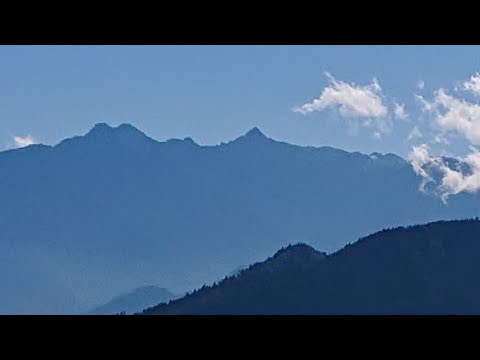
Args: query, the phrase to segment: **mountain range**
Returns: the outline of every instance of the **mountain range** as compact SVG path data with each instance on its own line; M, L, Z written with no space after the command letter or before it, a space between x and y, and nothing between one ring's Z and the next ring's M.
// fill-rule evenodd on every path
M175 293L182 293L212 282L244 264L260 261L276 250L291 243L303 242L328 253L379 229L446 219L469 218L479 215L480 205L478 194L453 195L445 205L434 194L418 191L421 181L407 161L393 154L364 154L325 147L296 146L271 139L255 127L235 140L213 146L200 146L190 138L157 142L129 124L112 127L106 124L96 124L87 134L67 139L55 146L37 145L0 152L0 293L9 295L0 297L0 313L81 313L144 284L159 284Z
M366 237L330 255L320 252L305 244L289 246L277 252L274 256L212 286L202 288L180 299L144 310L143 314L234 314L238 315L253 314L328 314L480 314L480 220L470 220L432 223L424 225L381 231Z

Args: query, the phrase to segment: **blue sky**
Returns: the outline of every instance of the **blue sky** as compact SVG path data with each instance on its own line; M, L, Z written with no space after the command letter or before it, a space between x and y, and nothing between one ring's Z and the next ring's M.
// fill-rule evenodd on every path
M478 102L474 78L469 92L464 86L480 69L480 47L470 46L64 46L0 46L0 149L9 148L19 145L33 141L54 145L64 138L85 133L97 122L106 122L112 125L129 122L157 140L189 137L202 144L214 144L236 138L255 125L270 137L292 143L318 146L327 145L352 151L371 152L391 152L407 157L413 146L428 145L429 154L445 154L465 156L478 141L465 132L476 130L468 123L477 121L475 116L466 119L462 128L448 121L438 128L439 117L457 109L436 97L439 89L444 89L446 94L472 105L463 112L476 111ZM323 92L324 97L311 112L292 111L319 98ZM405 119L395 118L395 104L403 105L407 115ZM345 97L360 95L353 102ZM415 98L415 94L423 96L425 102ZM420 80L425 84L423 90L418 87ZM371 105L359 104L364 100Z

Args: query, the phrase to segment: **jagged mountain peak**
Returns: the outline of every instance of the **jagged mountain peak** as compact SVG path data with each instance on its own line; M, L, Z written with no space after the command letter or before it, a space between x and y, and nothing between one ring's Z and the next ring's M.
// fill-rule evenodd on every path
M100 134L109 132L113 130L114 128L104 122L102 122L94 125L94 126L89 132L89 134Z
M271 142L275 142L275 141L266 136L258 127L254 127L249 130L243 135L229 142L228 144L247 144L249 145L270 143Z
M57 150L69 146L82 144L82 148L85 144L98 145L116 143L126 145L129 147L134 147L138 144L156 142L156 141L149 137L144 133L132 125L127 123L123 123L116 127L113 127L103 122L94 125L92 129L83 136L76 136L72 138L66 139L61 142L56 146Z
M243 135L237 138L236 140L246 139L251 140L264 140L269 138L257 127L254 127L249 130Z
M248 131L244 136L248 138L267 138L258 127L254 127Z
M121 135L141 135L147 137L144 133L132 125L127 123L123 123L116 127L112 127L106 123L98 123L84 136L89 137L95 136L96 137L102 136Z

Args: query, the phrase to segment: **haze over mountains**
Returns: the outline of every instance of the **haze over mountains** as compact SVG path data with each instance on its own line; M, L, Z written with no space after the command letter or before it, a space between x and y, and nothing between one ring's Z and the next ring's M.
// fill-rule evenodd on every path
M127 123L114 129L106 124L98 124L88 134L65 140L55 146L36 145L0 153L0 292L9 295L0 297L0 313L80 313L117 295L146 284L157 283L175 293L181 293L214 281L242 265L259 261L288 243L304 242L324 251L331 252L360 237L386 227L423 223L434 220L473 217L478 215L480 208L479 195L463 194L451 197L446 206L437 197L418 191L421 181L408 162L395 155L350 153L329 147L302 147L271 140L256 128L230 142L214 146L200 146L190 139L157 142Z
M130 292L123 294L117 296L105 304L96 307L87 313L89 315L113 315L123 313L128 315L140 312L144 309L151 307L160 303L167 302L177 297L166 289L155 286L142 286Z
M440 222L406 228L399 228L377 232L329 256L303 244L292 246L277 252L272 258L252 266L238 275L224 280L216 286L203 288L181 299L145 310L143 314L480 314L480 224L478 220Z

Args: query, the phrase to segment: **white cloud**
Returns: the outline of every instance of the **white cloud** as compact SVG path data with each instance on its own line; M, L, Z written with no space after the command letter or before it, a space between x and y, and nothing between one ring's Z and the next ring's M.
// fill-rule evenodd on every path
M36 143L36 140L30 135L28 135L24 137L18 136L14 136L13 141L14 139L15 146L18 148L25 147Z
M415 98L422 106L422 110L427 112L432 110L433 108L433 103L426 100L425 99L423 96L416 94L415 93Z
M480 152L476 149L464 158L459 159L461 163L469 166L471 173L466 175L459 169L454 171L444 164L441 168L444 174L441 186L444 200L446 200L448 196L464 192L474 193L480 190Z
M423 137L423 135L420 130L419 130L417 126L414 126L414 127L409 134L407 138L407 141L412 141L410 140L418 139Z
M480 191L480 153L475 147L471 146L471 152L465 156L456 158L459 165L454 167L443 158L430 155L428 147L425 143L419 146L414 146L409 156L414 171L424 179L420 189L424 189L426 183L433 180L432 170L439 176L436 190L441 196L442 200L446 202L449 196L465 192L474 193ZM429 143L441 145L449 145L448 134L453 133L461 135L472 145L480 145L480 104L476 102L471 102L457 96L450 95L445 89L441 88L434 92L434 96L430 101L419 95L414 95L422 107L423 111L432 115L432 127L439 131ZM463 89L480 96L480 73L476 73L463 83ZM445 149L441 149L440 154L446 154ZM415 138L413 130L409 138ZM470 170L466 173L465 168Z
M373 79L371 84L362 86L352 83L337 80L330 74L326 73L330 85L324 88L319 98L315 99L311 102L295 108L292 110L304 114L323 111L330 108L337 109L340 115L350 120L349 121L350 127L358 128L358 124L359 118L363 119L360 125L375 128L375 132L386 133L390 131L391 125L387 118L388 113L388 109L382 98L382 89L377 79ZM352 123L355 119L355 124Z
M430 99L418 94L414 95L424 114L421 119L429 122L430 129L423 124L421 132L418 125L413 127L408 135L407 140L412 141L422 139L423 144L413 146L409 156L414 171L423 178L419 189L425 192L425 185L429 182L435 182L435 191L445 203L449 196L465 192L475 193L480 190L480 151L475 148L467 155L463 157L457 157L458 166L446 161L444 157L431 155L427 144L435 145L441 155L449 154L443 147L450 145L449 141L456 138L451 134L458 134L472 145L480 146L480 102L476 99L472 100L461 98L462 92L450 92L442 88L438 88ZM362 85L337 80L327 72L329 83L322 91L319 97L292 110L304 114L323 111L327 109L334 109L345 118L350 127L356 131L360 126L371 128L372 139L381 139L384 133L389 132L393 125L392 118L404 120L411 116L407 113L404 104L393 102L391 109L385 105L386 98L378 81L374 78L370 84ZM476 73L466 81L458 83L458 88L469 92L480 97L480 73ZM426 83L421 79L417 84L417 90L423 91Z
M442 131L446 132L451 131L456 132L463 136L471 143L476 145L480 145L480 105L472 103L466 101L447 94L445 90L441 88L435 92L433 101L429 103L425 101L429 105L428 110L434 112L436 124Z
M423 111L431 114L433 119L432 125L436 130L440 130L442 134L434 136L433 143L448 145L449 141L443 135L451 133L456 133L462 136L471 144L476 145L480 145L480 103L468 101L456 95L449 94L445 89L440 88L434 92L434 96L430 101L419 95L415 95L416 99L421 104ZM480 73L477 72L475 75L471 76L469 80L463 82L463 88L480 96Z
M471 76L470 80L463 82L463 86L465 90L469 91L478 96L480 96L480 73L477 72L476 74Z
M461 170L460 166L455 169L450 168L442 157L435 157L430 155L426 143L419 146L413 146L412 150L409 155L410 160L413 168L416 173L421 176L423 180L419 189L424 191L425 184L431 181L434 181L429 171L436 170L440 172L442 177L441 183L437 188L441 195L442 200L445 204L449 196L458 194L462 192L477 193L480 189L480 153L477 149L473 148L471 153L464 157L457 158L460 165L466 165L469 168L470 172L466 174Z
M407 114L405 109L405 105L403 104L394 103L394 114L395 118L402 120L404 120L407 118L408 114Z
M376 119L375 123L378 131L383 132L388 131L388 125L380 119L386 117L388 110L381 97L382 91L377 79L373 79L372 83L369 85L362 86L337 80L327 72L326 74L331 85L324 88L319 98L315 99L311 102L295 108L292 110L304 114L322 111L328 108L337 108L341 116L353 118L356 117L372 119Z
M428 144L422 144L418 146L413 146L411 151L408 156L412 166L415 172L423 178L422 182L419 189L423 192L427 182L433 181L432 177L427 172L424 167L432 162L432 159L428 151Z

